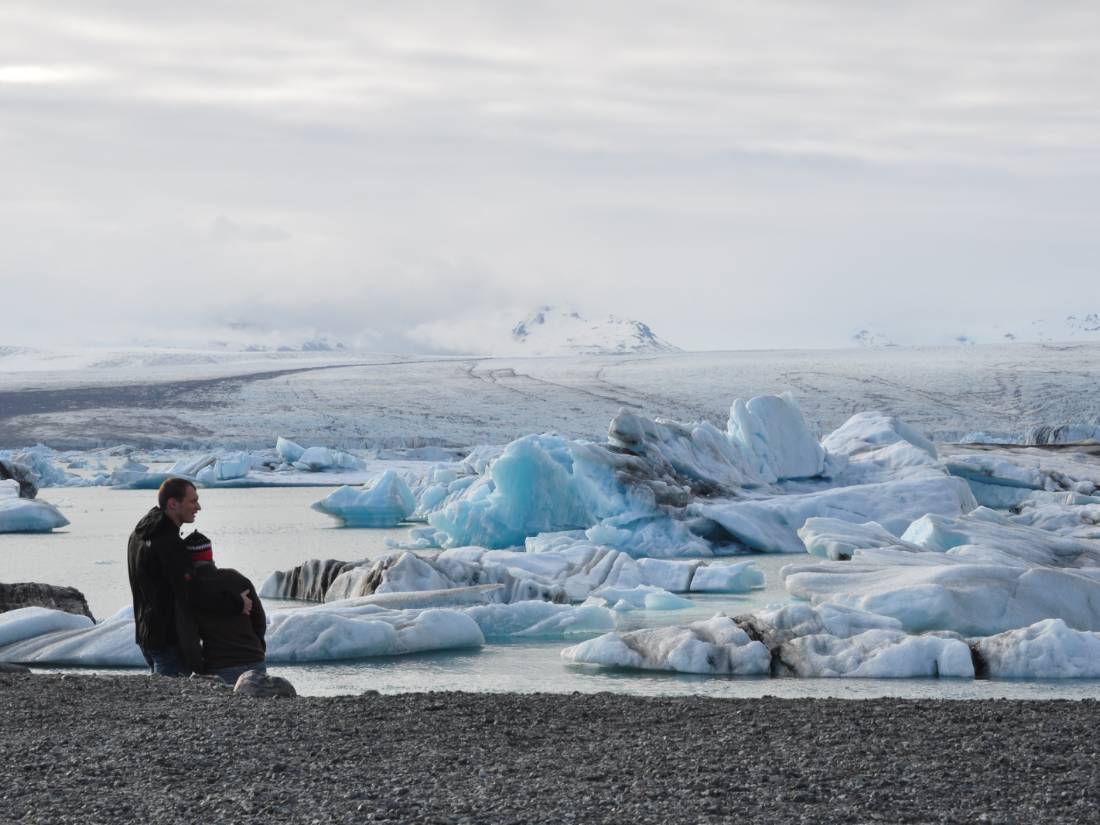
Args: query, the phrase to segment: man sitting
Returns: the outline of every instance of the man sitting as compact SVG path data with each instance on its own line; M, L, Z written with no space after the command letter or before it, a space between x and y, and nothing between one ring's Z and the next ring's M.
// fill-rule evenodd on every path
M251 581L234 569L216 567L213 560L212 541L197 531L184 538L195 572L192 586L199 590L205 602L214 601L219 591L230 594L246 592L252 604L249 615L220 613L199 608L194 611L193 616L201 642L201 652L193 645L187 645L184 652L188 662L196 672L203 672L217 676L230 684L235 684L241 674L250 670L265 671L265 649L266 617L260 600Z

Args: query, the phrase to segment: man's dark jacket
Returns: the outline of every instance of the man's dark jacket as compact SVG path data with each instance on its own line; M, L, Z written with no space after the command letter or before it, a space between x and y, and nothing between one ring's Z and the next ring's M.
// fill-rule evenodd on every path
M179 643L180 630L177 626L175 606L177 601L185 609L184 616L200 608L223 614L243 613L243 602L239 595L222 591L205 595L192 585L194 574L189 552L179 535L179 527L171 521L160 507L154 507L138 523L130 537L128 547L128 572L133 599L136 643L145 650L155 650ZM194 634L194 628L183 628L185 635Z
M200 651L187 636L181 643L181 654L194 672L210 672L219 669L264 662L266 648L265 637L267 622L262 604L251 581L242 574L232 568L218 568L212 562L195 564L195 576L192 585L197 591L197 600L202 603L218 603L218 593L235 594L247 591L252 603L250 615L220 613L199 607L193 614L202 644Z

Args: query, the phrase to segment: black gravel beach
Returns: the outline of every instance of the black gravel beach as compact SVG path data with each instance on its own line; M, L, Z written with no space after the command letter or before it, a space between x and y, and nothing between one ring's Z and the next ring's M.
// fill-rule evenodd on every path
M0 765L0 821L31 823L335 823L381 821L408 823L988 822L993 823L1096 822L1100 813L1098 701L724 700L689 697L652 699L609 694L586 695L434 693L325 698L260 699L238 695L207 681L124 676L0 675Z

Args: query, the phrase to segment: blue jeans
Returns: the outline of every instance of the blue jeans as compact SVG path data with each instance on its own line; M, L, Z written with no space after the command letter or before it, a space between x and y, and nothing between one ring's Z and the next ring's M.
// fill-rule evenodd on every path
M244 673L251 670L256 670L266 674L266 666L262 661L256 663L232 666L224 668L209 671L210 674L217 676L230 685L235 685L239 677Z
M158 675L178 677L191 675L191 670L183 663L178 646L174 645L169 645L163 648L153 649L142 648L143 655L153 674Z

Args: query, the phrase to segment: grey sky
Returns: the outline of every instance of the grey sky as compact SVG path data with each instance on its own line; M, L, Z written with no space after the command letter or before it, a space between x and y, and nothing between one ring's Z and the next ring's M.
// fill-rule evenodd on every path
M324 332L383 349L469 347L547 302L644 319L663 337L688 349L839 345L857 328L871 326L906 342L940 341L964 332L986 341L1036 318L1099 310L1100 8L1091 3L540 3L263 3L6 2L0 8L0 273L4 296L27 310L7 314L2 344L40 343L54 330L69 344L199 334L240 319L279 330Z

